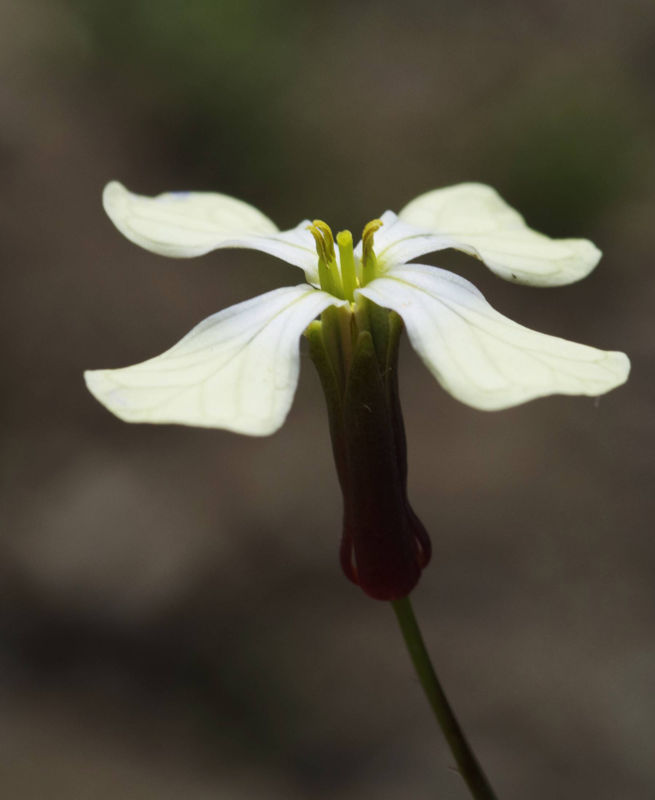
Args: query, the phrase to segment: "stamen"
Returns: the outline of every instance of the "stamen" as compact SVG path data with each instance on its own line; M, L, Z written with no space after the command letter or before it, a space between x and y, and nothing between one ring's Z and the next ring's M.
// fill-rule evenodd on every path
M313 226L319 230L323 237L325 244L328 262L335 260L334 240L331 229L324 221L316 219L317 220L313 220Z
M315 241L317 253L320 259L327 261L327 256L325 248L325 244L321 233L314 224L308 225L306 229L310 232L313 237Z
M315 240L318 257L318 264L319 282L321 289L340 298L344 297L334 249L334 242L329 225L317 219L313 224L307 227Z
M364 228L362 234L362 240L363 252L362 256L363 268L363 285L365 285L376 277L376 272L377 260L373 249L374 239L374 235L384 223L379 219L374 219L367 223Z
M365 243L370 239L372 244L372 238L376 231L380 229L384 224L381 219L373 219L366 224L363 230L362 238Z

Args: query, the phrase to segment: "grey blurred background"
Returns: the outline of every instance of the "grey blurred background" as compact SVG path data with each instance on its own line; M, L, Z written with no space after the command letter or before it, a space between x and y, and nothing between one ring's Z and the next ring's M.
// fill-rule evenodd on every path
M318 381L305 353L296 404L283 430L264 440L217 431L126 425L111 417L83 388L82 369L128 365L163 351L206 315L252 295L303 280L298 270L258 253L223 251L192 261L167 260L137 249L116 232L101 211L100 190L113 177L144 194L184 188L221 190L257 205L285 228L314 215L358 233L365 221L431 188L471 179L491 183L537 227L553 235L590 237L605 251L599 269L580 285L542 291L503 284L475 261L444 252L425 259L470 277L498 310L531 327L631 355L634 373L627 386L599 400L555 397L496 414L475 413L444 394L407 346L401 362L413 504L433 536L434 558L415 594L415 606L443 681L502 800L651 800L655 794L655 553L652 540L654 411L655 7L651 0L507 2L340 2L176 0L0 0L0 247L2 270L2 528L0 542L0 794L12 800L189 800L467 798L407 661L390 608L365 597L342 577L337 560L341 508Z

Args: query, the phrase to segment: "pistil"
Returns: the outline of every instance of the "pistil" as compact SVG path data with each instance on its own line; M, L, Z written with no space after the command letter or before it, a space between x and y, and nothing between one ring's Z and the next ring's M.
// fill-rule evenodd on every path
M354 253L352 235L350 231L344 230L337 234L337 243L339 251L340 260L341 274L345 298L352 302L354 301L354 292L357 287L358 283Z

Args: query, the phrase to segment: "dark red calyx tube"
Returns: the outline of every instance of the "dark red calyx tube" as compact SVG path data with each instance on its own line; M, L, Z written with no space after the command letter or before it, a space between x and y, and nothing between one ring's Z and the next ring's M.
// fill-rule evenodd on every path
M344 525L342 545L342 564L347 574L371 597L381 600L394 600L406 596L415 587L430 556L429 536L408 502L406 488L406 458L402 418L396 419L399 409L390 400L389 381L396 381L395 363L381 371L371 332L362 330L358 335L344 393L343 414L343 429L348 473L344 493Z
M411 592L430 558L431 548L427 532L409 504L407 496L407 463L404 427L398 395L397 358L402 322L396 314L365 301L354 314L343 309L327 309L320 322L312 323L306 334L310 342L310 353L318 369L327 402L334 456L344 501L343 532L340 553L341 565L347 577L373 598L388 601L402 598Z

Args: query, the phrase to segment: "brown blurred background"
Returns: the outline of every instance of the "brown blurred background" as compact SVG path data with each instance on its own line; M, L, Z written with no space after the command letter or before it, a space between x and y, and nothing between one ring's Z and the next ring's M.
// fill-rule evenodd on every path
M470 277L498 310L532 327L631 355L634 373L627 386L599 400L555 397L490 415L462 407L440 389L407 346L401 360L413 504L432 534L435 556L415 595L415 605L443 680L502 800L651 800L655 795L655 553L652 539L654 414L655 6L651 0L506 2L310 2L250 0L0 0L0 132L3 391L2 528L0 543L0 794L12 800L423 799L468 797L416 683L389 608L366 598L342 577L337 560L341 508L318 381L305 354L296 403L284 429L269 439L252 439L218 431L125 425L108 414L83 388L82 369L123 366L161 352L206 315L255 294L303 280L298 270L258 253L222 251L194 261L167 260L137 249L115 231L100 209L101 186L114 177L141 193L190 188L220 190L256 204L285 228L313 215L357 232L364 222L428 189L469 179L491 183L537 227L553 235L590 237L605 251L599 270L579 285L544 291L505 285L474 261L445 252L425 259Z

